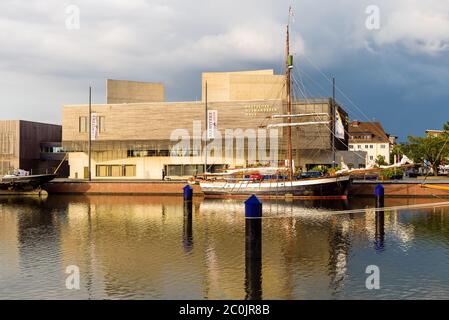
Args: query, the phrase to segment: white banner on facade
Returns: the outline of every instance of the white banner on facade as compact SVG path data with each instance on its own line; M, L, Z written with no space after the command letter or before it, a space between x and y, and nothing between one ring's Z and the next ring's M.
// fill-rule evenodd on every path
M335 133L334 133L336 138L343 139L345 138L345 131L343 123L343 120L338 110L336 110L335 115L336 116L335 123Z
M217 126L218 120L218 111L216 110L208 110L208 114L207 118L208 118L207 137L209 139L215 139L215 134L218 129L218 124Z
M98 137L98 127L97 114L95 113L91 113L91 140L96 140Z

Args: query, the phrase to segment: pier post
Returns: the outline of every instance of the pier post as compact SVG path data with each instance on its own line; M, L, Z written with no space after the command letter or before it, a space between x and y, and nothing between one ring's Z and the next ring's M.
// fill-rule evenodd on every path
M382 210L380 211L376 211L375 224L375 249L378 250L382 250L384 246L384 211ZM376 198L376 208L384 208L384 189L383 185L379 183L379 184L376 185L374 193Z
M184 201L192 201L193 195L193 190L191 186L189 185L185 185L183 188L183 193Z
M376 185L374 192L374 194L376 198L376 208L383 208L384 206L384 189L383 185L379 183L379 184Z
M254 195L253 195L245 201L245 279L246 300L260 300L262 297L262 241L262 204L258 198Z

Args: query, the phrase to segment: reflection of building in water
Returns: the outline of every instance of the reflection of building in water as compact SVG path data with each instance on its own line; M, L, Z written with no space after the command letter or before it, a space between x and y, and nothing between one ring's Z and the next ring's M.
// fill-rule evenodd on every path
M334 289L334 293L338 291L343 287L346 276L348 260L348 255L351 242L350 241L350 235L352 232L352 225L353 221L349 220L345 217L337 217L334 221L333 227L330 231L329 243L330 247L329 258L329 274L331 278L330 287Z
M184 245L185 228L182 198L131 197L126 196L116 197L91 196L87 197L49 197L46 202L4 201L0 214L0 288L0 296L4 295L3 286L26 293L38 290L47 297L106 298L164 298L179 299L188 297L194 299L245 298L245 220L241 201L194 200L192 212L192 231L195 245L186 253ZM343 288L351 263L348 253L356 245L364 245L367 240L374 241L376 233L375 213L335 214L325 210L304 210L302 202L278 202L276 214L267 214L262 221L263 233L262 290L264 299L282 299L331 298ZM400 245L416 237L448 237L449 224L445 211L417 211L385 212L385 231L388 235L387 240L398 237ZM81 273L81 290L70 292L65 288L65 267L72 264L79 265ZM263 208L268 211L270 202L266 201ZM289 214L277 214L282 211Z
M264 201L263 205L264 211L262 238L263 255L262 260L262 290L264 299L277 298L306 298L313 295L317 290L327 294L330 283L336 286L341 285L346 271L347 256L350 244L349 237L351 226L347 216L337 218L330 211L323 209L309 209L303 207L312 204L302 202ZM205 216L221 216L223 221L231 228L240 220L244 223L244 207L241 201L223 201L206 199L201 205L201 214ZM225 263L225 257L216 256L220 266ZM236 217L235 212L242 212L241 217Z
M65 267L62 262L62 258L61 245L60 241L61 237L60 227L64 222L64 213L60 214L52 214L60 211L65 212L65 208L63 204L54 204L45 200L30 198L18 198L15 203L8 206L9 210L17 210L17 237L18 241L20 274L21 279L17 279L19 284L24 286L24 292L31 292L40 291L44 294L41 298L56 296L66 290L65 285ZM23 281L23 279L29 279L29 281Z
M391 210L384 211L383 224L383 232L390 234L400 242L403 246L407 246L415 237L414 233L415 233L413 224L406 224L400 223L399 216L405 214L405 211ZM378 237L379 230L375 228L379 226L379 221L375 219L379 217L374 209L367 209L364 216L365 220L365 228L366 234L371 241L376 242L376 236Z
M18 223L18 219L20 207L13 208L2 202L1 206L2 206L0 213L0 288L7 288L13 285L13 282L19 268L20 254L19 250Z

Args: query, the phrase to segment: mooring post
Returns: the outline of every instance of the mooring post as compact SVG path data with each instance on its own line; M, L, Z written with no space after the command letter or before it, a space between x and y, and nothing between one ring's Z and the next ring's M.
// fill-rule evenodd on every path
M245 201L245 279L246 300L260 300L262 297L262 241L262 204L258 198L254 195L253 195Z
M379 184L376 185L374 192L376 199L376 208L383 208L384 206L384 189L383 185L379 183Z
M184 201L192 201L193 194L193 190L191 186L189 185L185 185L183 188L183 193Z

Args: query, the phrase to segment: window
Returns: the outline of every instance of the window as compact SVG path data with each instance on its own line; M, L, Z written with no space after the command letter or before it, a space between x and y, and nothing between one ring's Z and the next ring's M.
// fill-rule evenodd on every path
M373 149L373 145L370 145L370 149Z
M358 145L358 149L361 149L363 147L360 145Z
M123 172L122 167L121 165L112 165L110 166L111 168L111 176L114 177L118 177L123 176Z
M136 175L136 166L134 165L97 165L96 168L96 176L99 177L135 177Z
M124 176L128 177L132 177L136 176L136 166L134 165L125 165L124 168L125 169Z
M369 146L367 145L365 145L365 149L368 149Z
M167 176L193 176L197 174L205 172L204 171L204 165L202 164L198 164L194 165L165 165L165 172ZM208 170L211 170L211 172L214 172L215 168L214 166L218 167L216 168L222 167L222 165L214 165Z
M349 148L352 149L353 149L353 145L349 145Z
M384 144L383 143L380 147L383 149L385 149L386 145Z
M105 117L103 116L99 116L97 122L98 120L98 132L105 132Z
M369 156L369 159L372 160L375 158L373 156Z
M97 165L96 168L96 176L99 177L107 177L108 175L108 166L106 165Z
M79 132L81 133L85 133L87 132L88 124L87 117L85 116L81 116L83 117L79 117Z

